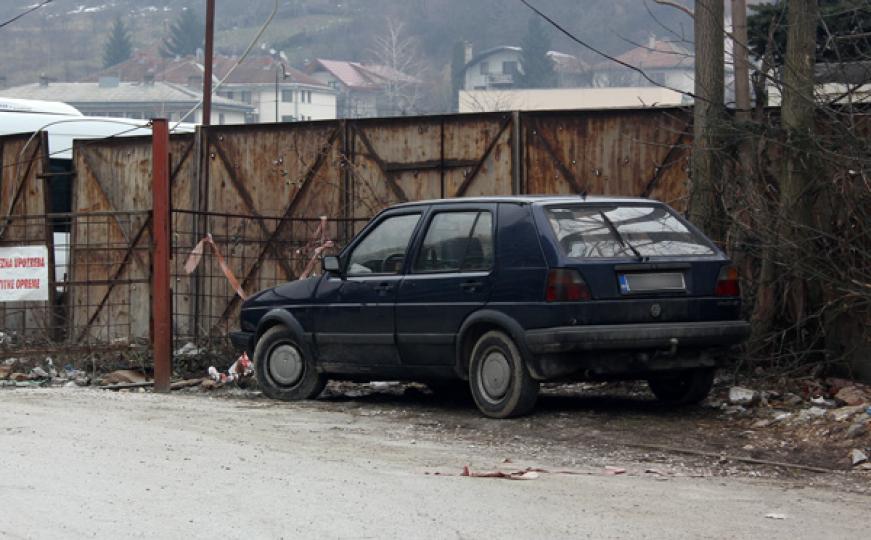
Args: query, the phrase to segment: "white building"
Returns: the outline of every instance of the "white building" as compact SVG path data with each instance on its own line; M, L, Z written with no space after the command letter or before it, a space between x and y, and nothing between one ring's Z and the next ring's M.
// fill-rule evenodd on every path
M250 104L256 109L255 120L259 122L287 122L335 119L337 115L337 90L279 60L267 56L248 60L237 67L218 91L218 95ZM229 59L216 60L216 77L223 78L230 68Z
M662 85L681 91L692 92L694 85L694 54L679 43L655 39L652 36L646 46L636 47L618 56L618 60L642 70L653 82L646 79L639 72L610 61L601 62L594 68L593 87L634 87Z
M520 47L512 46L501 46L485 50L473 56L471 46L466 44L466 64L464 70L464 81L463 88L467 90L487 90L513 88L519 81L519 77L522 72L521 65L523 51Z
M97 82L50 82L44 79L37 83L0 90L0 97L32 100L64 102L87 116L139 119L166 118L171 121L177 121L193 110L184 120L190 123L200 123L202 119L201 93L182 85L156 81L122 82L116 77L103 77ZM212 105L212 124L243 124L255 110L251 105L221 97L214 97Z
M237 65L237 57L215 56L213 64L213 87L226 78L225 82L216 92L216 97L243 103L251 108L244 122L282 122L330 119L336 118L336 105L337 91L302 72L289 66L282 59L271 56L252 57ZM134 83L149 79L175 84L198 90L202 88L205 69L201 59L191 57L166 59L155 53L138 52L133 58L104 70L91 79L109 76L117 77L124 81Z
M305 68L307 75L338 92L338 118L360 118L382 116L395 116L415 113L415 99L423 83L414 77L397 71L387 66L347 61L316 59L307 64Z
M656 87L628 87L624 88L567 88L533 89L481 90L461 90L459 97L459 113L514 111L600 109L660 107L678 106L685 104L684 95L678 92Z

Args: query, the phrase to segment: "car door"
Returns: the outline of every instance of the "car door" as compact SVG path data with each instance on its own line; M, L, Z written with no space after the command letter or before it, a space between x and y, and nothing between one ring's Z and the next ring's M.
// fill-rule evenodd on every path
M318 288L317 297L318 309L315 338L321 363L365 366L394 365L399 363L395 339L394 313L395 301L409 245L421 217L421 211L387 214L367 229L342 258L343 276L328 274Z
M455 358L455 337L465 317L486 304L492 285L491 278L494 262L495 205L458 205L435 206L428 217L426 231L421 234L408 271L401 283L396 306L397 342L402 363L408 365L451 365Z

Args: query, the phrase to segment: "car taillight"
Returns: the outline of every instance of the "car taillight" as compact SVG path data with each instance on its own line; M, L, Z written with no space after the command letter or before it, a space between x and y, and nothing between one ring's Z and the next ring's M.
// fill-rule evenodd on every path
M715 290L715 296L722 297L736 297L740 296L739 274L736 267L732 266L724 266L720 271Z
M586 283L578 271L573 269L551 269L548 274L546 292L546 302L576 301L590 300L591 296L590 291Z

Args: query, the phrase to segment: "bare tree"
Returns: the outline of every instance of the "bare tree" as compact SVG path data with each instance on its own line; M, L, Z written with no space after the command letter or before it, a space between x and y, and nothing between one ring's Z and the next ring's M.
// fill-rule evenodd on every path
M690 198L690 214L693 220L715 239L724 240L723 223L717 191L723 169L718 153L721 146L720 132L724 109L724 0L697 0L694 12L695 66L694 91L695 96L694 113L694 139L692 163L692 186Z
M426 68L419 51L419 45L416 39L406 35L405 25L401 22L388 18L385 33L375 37L371 55L377 65L371 67L383 81L382 97L384 109L391 115L405 115L417 113L423 96L423 80L426 76Z

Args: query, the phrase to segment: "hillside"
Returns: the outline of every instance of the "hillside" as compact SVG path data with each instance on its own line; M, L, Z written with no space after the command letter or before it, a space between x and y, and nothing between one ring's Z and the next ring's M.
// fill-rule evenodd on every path
M322 0L280 0L280 12L261 41L260 48L282 50L295 66L314 56L359 60L371 59L374 40L385 33L388 19L403 23L405 35L418 41L419 59L430 79L443 84L455 42L465 40L472 42L476 50L503 44L518 44L523 37L531 13L517 0L346 0L342 2ZM35 81L42 74L61 80L75 80L99 69L105 40L114 17L122 17L131 29L135 47L148 49L159 46L169 27L185 6L202 11L205 0L58 0L0 30L0 76L7 86ZM675 39L691 39L691 19L672 8L659 6L648 0L537 0L537 5L587 41L613 54L634 47L633 42L645 42L651 33ZM272 0L217 0L216 47L219 52L238 53L245 47L274 6ZM553 47L582 57L594 64L602 59L552 31ZM5 20L33 4L32 0L6 0L0 7L0 20Z

